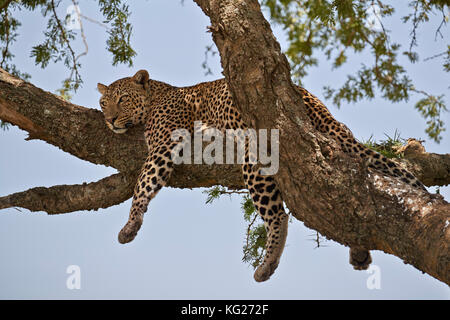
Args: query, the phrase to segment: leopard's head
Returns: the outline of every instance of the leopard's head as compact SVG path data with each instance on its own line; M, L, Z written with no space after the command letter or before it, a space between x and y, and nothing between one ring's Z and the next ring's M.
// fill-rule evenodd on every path
M105 118L105 122L110 129L116 133L125 133L131 127L144 122L146 115L146 107L148 100L149 74L146 70L139 70L133 77L129 77L117 80L108 86L98 83L97 87L102 96L100 99L100 105Z

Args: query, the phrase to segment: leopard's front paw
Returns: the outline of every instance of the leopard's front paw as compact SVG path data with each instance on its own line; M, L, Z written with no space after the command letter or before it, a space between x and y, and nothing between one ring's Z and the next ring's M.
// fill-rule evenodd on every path
M128 221L124 227L123 227L118 236L118 239L121 244L124 244L132 241L136 236L142 224L142 220L131 220L133 221Z

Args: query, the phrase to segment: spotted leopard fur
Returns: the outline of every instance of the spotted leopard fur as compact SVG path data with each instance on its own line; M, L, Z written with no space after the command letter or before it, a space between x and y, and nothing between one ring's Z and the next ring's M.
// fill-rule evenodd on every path
M134 239L143 222L143 217L150 201L167 182L173 169L173 162L171 158L171 152L178 142L171 140L171 133L176 129L187 129L192 134L194 130L194 121L201 121L208 126L221 130L230 129L247 129L233 101L232 96L224 79L202 83L189 87L175 87L165 83L149 79L148 71L140 70L132 77L120 79L108 86L98 83L98 89L102 95L100 102L107 126L116 133L125 133L129 127L139 124L145 124L145 137L149 150L149 154L143 166L135 187L129 219L119 234L119 242L126 243ZM263 262L256 270L254 275L255 281L265 281L271 276L277 267L286 241L288 217L284 210L281 194L272 176L263 176L251 161L252 156L247 149L242 167L244 181L248 189L256 209L263 220L267 231L266 253ZM298 86L312 123L316 129L331 136L337 140L344 151L358 156L366 161L368 166L389 175L398 177L404 182L416 187L424 187L415 177L392 161L369 149L355 139L349 129L334 119L323 103L306 90ZM356 269L365 269L371 261L369 252L362 249L350 250L351 262Z

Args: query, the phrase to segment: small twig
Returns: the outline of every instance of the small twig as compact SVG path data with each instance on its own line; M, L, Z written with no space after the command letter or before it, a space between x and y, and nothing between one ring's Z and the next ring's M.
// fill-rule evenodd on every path
M440 35L442 40L444 38L441 31L442 26L446 24L446 18L443 7L441 10L442 15L442 19L440 24L437 29L435 33L435 41L437 37L439 35Z
M83 26L81 19L81 14L79 10L79 8L75 0L72 0L75 10L77 14L78 21L80 25L80 29L81 37L82 37L85 48L85 51L77 56L76 59L75 63L81 56L87 55L88 51L88 45L84 31ZM72 73L71 76L72 78Z
M88 21L98 25L108 30L110 30L110 28L106 25L96 20L86 16L80 13L79 16L84 19Z
M221 191L218 193L223 194L231 194L229 195L234 194L248 194L248 192L246 191Z
M414 45L415 46L417 43L417 36L416 31L418 27L419 23L417 16L418 7L419 3L418 1L415 1L414 12L413 25L413 29L410 34L412 36L409 49L409 52L411 52Z
M65 30L60 20L57 15L54 0L51 0L51 5L54 17L56 21L62 35L63 39L67 46L68 50L69 50L72 57L73 63L73 67L70 78L72 78L73 72L75 72L76 76L76 78L79 78L79 74L78 69L76 63L77 60L75 56L75 53L70 44L70 42L67 38Z
M322 237L320 236L319 232L316 231L315 235L313 234L309 235L311 236L315 236L314 237L313 239L309 239L307 240L316 242L317 245L316 246L314 249L316 249L322 247L327 247L327 245L325 245L321 244Z
M205 56L204 61L202 64L203 69L205 69L205 76L210 75L214 74L213 73L211 69L208 64L208 53L212 52L211 53L211 56L216 56L214 55L218 53L217 52L212 50L213 46L214 45L209 45L211 46L206 46L206 48L204 56Z
M447 51L440 53L429 57L424 59L423 61L426 61L434 59L444 55L447 54Z
M372 6L374 14L374 15L379 23L381 27L386 40L387 46L389 49L390 51L391 47L389 40L388 33L382 21L381 16L379 16L375 9L374 3L372 1ZM382 4L381 1L377 1L378 3L378 7L381 8L382 8Z
M253 219L250 223L247 228L246 245L247 249L249 246L249 237L251 229L251 228L256 220L256 219L258 216L256 213Z

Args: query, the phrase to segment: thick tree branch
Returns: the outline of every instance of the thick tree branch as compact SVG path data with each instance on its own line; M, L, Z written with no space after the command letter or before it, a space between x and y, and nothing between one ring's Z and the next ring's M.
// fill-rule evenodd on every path
M291 212L307 226L342 244L371 250L375 249L394 254L419 269L449 284L450 232L448 225L450 218L450 205L440 197L431 195L423 191L414 189L397 180L371 173L359 162L342 153L336 143L313 129L306 114L301 97L291 82L289 65L261 12L260 6L256 0L194 0L211 19L213 38L220 52L222 66L228 83L245 120L255 128L278 128L280 132L280 169L275 178L283 194L283 198Z
M0 197L0 209L15 207L19 207L28 209L32 211L44 211L50 214L54 214L84 210L96 210L100 208L105 208L122 203L132 196L133 188L138 175L138 171L132 174L127 174L121 173L112 175L96 182L77 185L61 185L48 188L38 187L22 192L17 193L4 197Z
M409 171L413 172L426 186L444 186L450 184L450 154L443 154L427 153L421 142L415 139L408 139L406 144L397 150L398 153L403 153L405 158L408 161L403 161L406 165Z
M409 157L405 158L412 164L413 168L411 171L427 186L445 186L450 184L450 155L448 154L425 153L425 154L413 158Z

